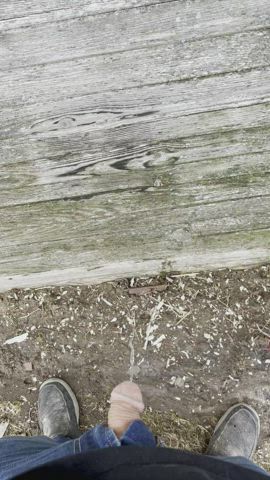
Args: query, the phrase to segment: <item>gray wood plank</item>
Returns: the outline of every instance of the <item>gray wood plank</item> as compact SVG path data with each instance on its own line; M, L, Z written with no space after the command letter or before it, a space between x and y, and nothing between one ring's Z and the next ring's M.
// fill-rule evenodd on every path
M175 197L160 191L147 195L143 192L135 193L131 191L124 194L108 194L106 198L76 202L62 202L33 205L27 209L19 207L4 211L8 217L7 232L1 232L1 242L4 246L2 252L0 286L4 288L3 281L12 276L15 267L17 275L24 274L26 267L28 273L33 275L32 280L22 277L6 282L6 286L36 281L39 271L51 272L51 276L44 277L43 284L48 283L48 279L58 282L62 271L69 275L67 279L62 277L62 283L83 280L90 281L96 273L96 279L102 280L110 278L114 270L114 277L134 271L145 273L145 266L151 274L158 270L187 270L201 268L211 268L218 261L218 266L243 264L249 264L255 261L265 261L269 252L270 232L269 228L255 229L257 218L261 218L269 208L269 198L228 201L194 208L187 205L186 209L175 208ZM214 228L214 234L206 233L205 226ZM243 229L243 210L246 214L246 225ZM16 224L17 237L11 239ZM160 241L160 225L163 229L162 243ZM150 210L151 214L145 223L145 216ZM227 222L227 232L224 232L224 226ZM134 202L141 208L135 209ZM18 228L18 218L22 219ZM117 263L115 256L117 244ZM5 241L5 234L10 242ZM147 237L147 242L141 241Z
M208 35L218 35L236 31L240 32L244 30L269 26L269 0L245 0L244 6L240 1L231 2L227 0L203 0L188 1L184 0L94 0L90 2L86 0L78 0L75 5L72 0L50 0L46 1L40 0L33 2L33 0L3 0L0 4L0 27L2 31L33 25L48 24L55 22L64 22L78 18L84 21L84 17L101 15L105 13L115 13L119 17L119 26L126 22L120 18L124 9L124 15L131 9L136 24L136 15L141 15L142 28L147 18L152 31L160 29L159 24L170 24L173 32L183 33L184 39ZM152 6L157 7L157 12L164 3L163 15L159 17L157 22L152 22L148 14L150 8L155 20L155 11ZM129 16L127 16L127 25L132 28L129 22ZM118 20L115 16L116 27ZM123 27L123 33L127 33Z
M142 250L145 255L150 245L157 243L153 250L161 252L165 240L167 253L168 243L176 231L180 236L175 235L175 246L183 244L180 231L189 243L184 247L193 250L192 242L204 242L203 238L220 234L218 239L213 238L211 242L226 242L224 235L244 231L249 232L258 228L267 230L269 225L269 209L270 195L261 196L247 196L248 187L238 184L239 191L243 190L244 199L239 195L232 199L233 187L217 182L209 188L217 195L212 199L206 194L203 202L203 193L199 199L191 188L178 186L171 190L163 186L153 186L149 188L137 188L113 192L108 191L88 199L50 202L44 202L37 204L29 204L27 208L23 206L14 206L6 208L1 211L3 222L1 230L1 242L7 239L2 251L1 265L16 261L32 255L42 255L42 251L50 250L52 257L47 260L57 266L59 259L55 251L55 244L59 247L67 246L67 252L61 261L64 265L71 259L73 252L84 253L83 243L88 255L95 249L96 260L114 254L115 246L139 260ZM227 198L220 198L219 191L228 188ZM160 237L160 224L164 230L163 242L157 241ZM128 251L136 244L139 250ZM151 214L145 222L145 216L150 210ZM150 251L149 259L157 253ZM10 237L10 233L14 232L14 225L17 233ZM141 242L141 238L147 238L147 242ZM117 244L113 239L117 237ZM71 252L68 245L72 246Z
M61 64L61 69L58 63L50 63L0 72L0 82L5 88L2 104L3 108L18 106L43 102L64 100L104 92L115 92L130 88L137 88L147 85L157 85L169 82L177 82L191 78L205 77L255 68L266 67L270 64L269 34L253 32L246 36L244 35L200 41L195 45L184 47L172 44L170 48L162 47L134 50L66 61ZM10 61L7 55L2 60L3 64ZM256 55L259 50L261 55Z
M134 138L129 138L125 143L115 136L106 134L95 138L94 142L91 137L91 148L89 148L89 140L82 135L77 142L73 140L68 143L60 142L57 136L47 139L41 139L37 142L29 140L25 141L20 137L13 139L11 144L10 139L1 142L4 162L2 160L1 173L7 175L17 169L22 173L25 164L29 166L33 175L31 164L36 165L40 183L47 176L53 178L66 173L75 174L78 179L84 171L84 167L92 169L93 173L101 173L103 161L106 169L111 164L120 161L119 168L131 168L134 159L138 169L144 168L144 164L149 168L162 165L168 161L170 165L175 159L184 162L197 162L210 158L217 159L221 157L232 157L241 154L244 158L253 152L258 153L269 153L270 144L269 127L233 127L224 132L205 133L205 135L189 136L170 139L159 139L155 141L150 138L144 141L138 141ZM8 181L5 188L9 188ZM54 143L50 148L50 142Z
M270 66L269 5L265 0L236 2L210 0L200 1L139 1L117 0L97 2L44 1L14 0L0 4L0 30L1 34L0 85L1 114L0 123L0 290L16 286L43 285L53 283L94 282L130 275L151 274L174 270L193 271L202 268L248 265L269 260L270 244L270 135Z
M1 205L36 202L64 197L69 198L105 190L103 178L108 179L107 184L111 182L114 173L112 189L119 190L125 183L125 188L137 185L138 181L148 185L148 179L144 171L150 169L153 177L171 175L175 168L179 168L180 176L186 161L184 149L179 151L177 144L177 138L180 146L186 136L186 143L193 142L195 137L216 136L220 142L222 128L226 143L227 135L238 129L241 123L240 141L243 147L246 143L242 129L246 129L246 135L250 134L249 129L257 134L259 141L255 142L252 136L252 141L249 167L252 172L252 166L258 164L263 177L269 160L270 147L269 142L269 104L256 105L198 114L185 117L171 117L154 120L150 127L148 123L131 124L129 135L126 128L118 129L118 138L114 140L115 130L106 131L107 139L107 147L102 149L102 143L104 132L98 131L101 137L93 149L91 158L86 150L91 137L91 130L76 135L76 140L82 147L82 151L77 147L78 152L72 155L73 143L67 130L66 142L59 144L58 156L52 156L48 159L49 152L57 152L55 137L44 138L40 146L44 157L39 157L35 160L28 155L29 161L6 163L2 169L3 181L3 187L0 193ZM167 141L166 145L152 144L162 139L161 130L167 139L171 138L172 142ZM137 132L138 144L144 139L144 144L140 149L140 155L136 143L130 144ZM229 160L228 169L233 168L233 158L226 152ZM248 160L245 155L242 163L243 173L246 174L245 165ZM136 181L131 172L141 172ZM218 170L218 157L214 157L216 161L213 168ZM30 143L26 140L25 149L31 149ZM197 165L197 173L201 176L201 166ZM251 157L251 152L255 150L258 154ZM259 157L259 147L264 149ZM23 143L19 139L18 150ZM261 145L261 138L265 138L266 133L266 138ZM125 149L122 147L126 137ZM243 174L239 169L237 175ZM151 138L151 142L147 141L147 137ZM121 171L126 175L121 177ZM8 177L10 182L5 182ZM193 181L196 182L196 174ZM250 143L246 148L250 148Z
M1 50L2 56L1 69L23 68L32 65L40 65L77 59L99 55L118 53L125 51L154 48L157 56L163 63L164 48L159 51L158 47L165 47L166 54L175 57L167 59L167 63L177 58L182 66L182 61L192 60L203 50L206 55L211 55L212 50L219 50L216 61L220 62L229 49L232 55L238 55L238 62L244 56L240 68L244 61L255 61L255 52L261 51L261 63L264 57L269 60L269 51L268 53L270 18L259 26L247 21L246 15L243 19L238 18L242 28L239 33L239 24L231 21L232 17L229 8L225 13L224 23L220 23L211 10L211 18L205 15L199 19L195 29L191 14L189 23L182 22L181 12L182 8L180 2L172 2L150 6L142 11L137 9L96 16L80 16L76 19L60 23L56 21L31 27L5 31L4 26L0 21L0 29L3 33ZM102 30L104 35L99 35ZM133 63L131 58L129 64Z
M11 0L13 1L3 0L0 5L0 20L4 26L8 22L12 29L21 26L28 26L34 23L40 23L54 21L61 21L72 18L78 18L87 15L97 15L106 12L110 12L133 9L141 6L144 7L148 5L166 3L175 0L90 0L77 0L75 5L72 0L35 0Z
M179 196L179 204L183 199L185 206L187 201L198 204L203 203L207 200L213 202L223 201L229 198L262 197L269 194L269 154L255 154L249 156L250 163L243 165L244 161L242 157L227 157L219 162L217 159L205 161L201 165L174 163L171 169L161 167L148 169L140 172L129 170L116 171L104 169L103 174L96 174L94 178L91 171L79 177L66 178L54 180L47 179L47 183L34 183L27 185L32 178L19 170L17 174L9 172L10 183L12 184L12 177L17 184L13 191L6 189L3 180L3 189L1 181L1 207L16 205L27 205L45 202L49 200L56 201L63 198L67 200L99 197L111 193L124 193L128 190L149 190L160 185L168 188L168 192L175 192L174 194ZM196 168L196 174L192 175L192 170Z
M49 97L46 103L31 104L26 103L22 105L17 101L12 108L7 106L2 108L2 115L0 119L0 134L2 139L28 135L37 136L41 138L52 136L61 138L60 134L69 134L82 132L90 128L95 130L95 136L99 135L99 130L123 127L136 124L155 124L158 119L174 116L185 116L187 121L189 116L207 112L223 110L227 108L242 107L251 105L267 103L270 98L270 67L239 73L209 77L188 81L167 83L139 88L119 90L112 93L102 92L94 95L76 96L55 100ZM179 129L179 124L173 128Z
M33 273L33 262L37 266L37 258L31 258L31 263L24 262L23 273L19 273L13 266L8 270L12 273L0 275L0 291L5 291L14 288L41 287L55 285L86 284L90 285L112 280L120 279L136 275L141 276L157 275L161 272L192 272L204 270L213 270L225 267L233 268L246 267L269 262L269 231L254 231L245 235L237 235L232 243L232 235L227 242L232 246L225 249L223 245L210 249L206 252L178 253L176 257L168 256L165 259L164 250L159 258L152 260L141 258L136 261L129 259L125 261L116 261L114 254L112 261L104 258L101 266L96 265L94 256L86 255L79 263L76 254L71 258L70 267L64 269L58 261L58 268L54 270L47 270L43 260L42 266ZM239 249L240 241L243 243L243 247ZM62 255L62 250L59 250L58 255ZM149 245L149 250L153 246ZM74 266L80 263L78 267Z

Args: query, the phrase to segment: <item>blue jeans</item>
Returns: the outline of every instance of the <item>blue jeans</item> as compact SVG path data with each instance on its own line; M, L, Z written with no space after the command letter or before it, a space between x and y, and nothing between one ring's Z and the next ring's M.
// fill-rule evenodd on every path
M83 434L79 438L71 439L64 437L60 437L53 439L44 436L32 437L7 437L0 439L0 480L7 480L41 465L64 457L73 455L77 453L85 453L90 450L101 448L134 445L144 447L156 447L156 441L154 436L141 420L135 420L128 428L122 437L118 439L112 430L102 425L99 425ZM262 469L243 457L221 457L223 460L245 466L250 469L265 473Z
M156 441L154 436L141 420L135 420L128 428L119 440L113 431L107 427L99 425L83 434L78 438L72 439L64 437L60 437L53 439L44 436L32 437L7 437L0 439L0 480L7 480L41 465L67 456L71 456L77 453L85 453L91 450L100 448L126 446L131 445L152 447L156 447Z

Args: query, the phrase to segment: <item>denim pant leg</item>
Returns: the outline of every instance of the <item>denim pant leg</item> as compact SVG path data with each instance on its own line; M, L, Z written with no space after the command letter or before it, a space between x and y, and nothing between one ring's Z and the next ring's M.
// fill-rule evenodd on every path
M78 438L72 439L61 437L53 439L44 436L36 437L6 437L0 440L0 480L8 480L15 476L55 460L78 453L85 452L100 448L113 447L118 447L126 445L151 446L155 446L155 439L146 426L140 421L136 421L131 424L122 437L118 439L113 431L107 427L100 425L86 432Z
M0 440L0 480L5 480L43 464L62 457L79 452L78 439L72 440L71 439L62 437L53 439L43 436L39 436L35 437L5 437Z
M118 439L113 430L103 425L99 425L83 434L80 438L80 445L81 451L86 451L97 448L116 447L134 445L144 447L156 447L156 439L146 425L141 420L137 420L131 423L120 439Z
M270 473L266 472L265 470L254 463L250 460L244 457L239 456L235 457L225 457L221 456L217 458L219 458L227 462L243 466L248 469L255 471L259 473L264 473L262 474L267 475L270 477Z

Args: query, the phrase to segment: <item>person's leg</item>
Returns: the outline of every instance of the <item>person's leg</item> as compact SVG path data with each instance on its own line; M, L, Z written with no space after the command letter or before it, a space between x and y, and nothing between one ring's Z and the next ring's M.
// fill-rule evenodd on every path
M7 480L17 475L54 460L93 449L109 447L117 447L126 445L155 446L155 438L139 418L139 414L143 408L143 404L140 404L140 392L138 387L127 382L116 387L117 395L112 395L111 404L112 409L109 414L109 426L99 425L80 436L78 424L79 420L79 409L77 399L67 383L59 379L50 379L42 384L39 394L38 411L40 429L44 436L28 438L24 437L8 437L0 440L0 480ZM113 430L111 426L115 426L118 434Z
M230 408L223 416L218 423L210 441L206 454L216 456L227 462L241 465L253 470L266 473L263 469L258 466L251 461L253 455L257 447L260 430L260 422L257 412L251 407L244 404L237 404Z
M78 423L79 419L79 410L78 403L74 394L68 385L63 381L59 379L50 379L41 386L39 394L38 409L40 429L43 435L38 437L5 437L0 440L0 480L4 480L42 464L67 455L71 455L80 451L78 439L79 431Z
M84 433L79 439L80 451L85 452L90 450L99 448L116 447L134 445L144 447L156 447L156 442L155 437L141 420L136 420L129 425L129 426L123 434L119 438L112 429L104 425L98 425L92 429Z

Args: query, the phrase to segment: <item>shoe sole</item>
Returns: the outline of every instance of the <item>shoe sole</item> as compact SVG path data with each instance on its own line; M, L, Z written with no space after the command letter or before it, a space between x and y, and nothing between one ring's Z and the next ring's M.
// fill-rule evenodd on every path
M212 436L214 436L217 431L219 428L226 420L230 415L231 412L238 407L241 407L246 409L253 413L253 414L257 421L258 430L257 434L257 438L259 438L260 432L260 419L255 409L254 409L250 406L244 403L238 403L229 408L217 423ZM252 457L256 450L256 444L254 447L250 458ZM206 454L208 454L208 450L207 448Z
M79 405L76 397L70 386L63 380L58 378L52 378L48 380L44 381L40 387L40 391L44 386L54 383L60 383L67 391L72 401L74 408L77 421L79 424Z

